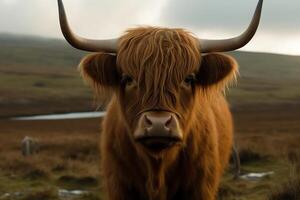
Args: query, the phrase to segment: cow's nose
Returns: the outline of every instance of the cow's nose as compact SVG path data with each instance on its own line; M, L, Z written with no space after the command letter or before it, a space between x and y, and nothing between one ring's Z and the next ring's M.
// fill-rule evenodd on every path
M152 112L147 112L142 115L139 121L138 127L134 134L135 140L147 148L153 151L158 152L162 150L170 147L182 141L182 135L180 130L178 121L176 117L173 113L169 112L161 111L150 111Z
M158 117L147 114L145 114L143 118L146 130L147 133L151 135L167 135L171 130L171 122L174 120L172 115L171 114L167 115L163 115Z

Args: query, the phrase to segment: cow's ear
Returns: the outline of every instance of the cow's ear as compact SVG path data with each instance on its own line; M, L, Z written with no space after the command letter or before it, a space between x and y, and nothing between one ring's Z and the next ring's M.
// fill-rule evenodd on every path
M93 88L97 90L102 89L109 89L113 88L119 84L119 77L116 64L116 56L111 54L103 53L95 53L97 54L92 54L87 56L83 58L79 66L80 71L83 77Z
M199 83L204 87L214 86L218 86L218 88L224 88L227 84L233 80L235 80L238 73L238 67L237 63L234 58L231 57L227 55L216 53L213 53L202 56L202 60L200 68L198 73L197 74L197 78Z

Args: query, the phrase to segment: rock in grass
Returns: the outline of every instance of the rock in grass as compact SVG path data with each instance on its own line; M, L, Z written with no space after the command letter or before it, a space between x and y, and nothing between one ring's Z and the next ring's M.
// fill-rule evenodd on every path
M39 141L36 139L26 136L26 138L25 136L21 143L21 147L22 155L25 156L30 156L39 152L40 148Z

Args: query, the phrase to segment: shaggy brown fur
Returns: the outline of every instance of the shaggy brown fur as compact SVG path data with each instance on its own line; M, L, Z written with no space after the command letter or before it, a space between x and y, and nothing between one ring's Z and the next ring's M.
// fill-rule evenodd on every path
M214 200L216 195L221 176L228 161L232 145L232 134L233 130L231 114L222 93L227 84L234 79L237 72L237 64L231 57L219 54L200 55L197 40L189 33L181 29L173 29L149 27L128 30L119 43L119 49L117 55L99 53L87 56L81 63L80 68L83 75L101 96L111 90L113 96L107 109L107 115L102 123L101 148L101 166L105 191L109 200L174 200L178 199L199 200ZM139 117L142 111L159 109L168 110L177 114L183 135L184 143L157 155L149 155L133 141L133 133L136 128ZM192 82L185 78L192 75L196 78Z

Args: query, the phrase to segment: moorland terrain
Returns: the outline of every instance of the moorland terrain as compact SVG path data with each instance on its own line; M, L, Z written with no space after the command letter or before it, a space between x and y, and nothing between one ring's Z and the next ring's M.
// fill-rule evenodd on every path
M8 118L15 116L86 111L104 108L95 105L92 92L82 81L77 70L77 65L85 53L73 49L61 40L4 34L0 34L0 183L0 199L46 200L63 198L58 195L58 189L79 190L89 191L80 199L101 199L101 194L96 193L101 185L98 168L99 164L98 141L101 119L48 120L40 121L15 121ZM226 92L233 112L235 123L235 138L241 157L242 173L255 172L275 172L273 174L258 180L234 180L230 168L224 177L219 194L219 199L226 200L261 200L265 199L280 200L281 192L293 190L300 185L300 179L296 177L300 170L300 57L262 53L238 52L229 53L236 58L240 65L240 76L238 80L238 84ZM31 157L22 157L20 149L20 143L24 136L29 136L39 139L41 146L40 153Z

